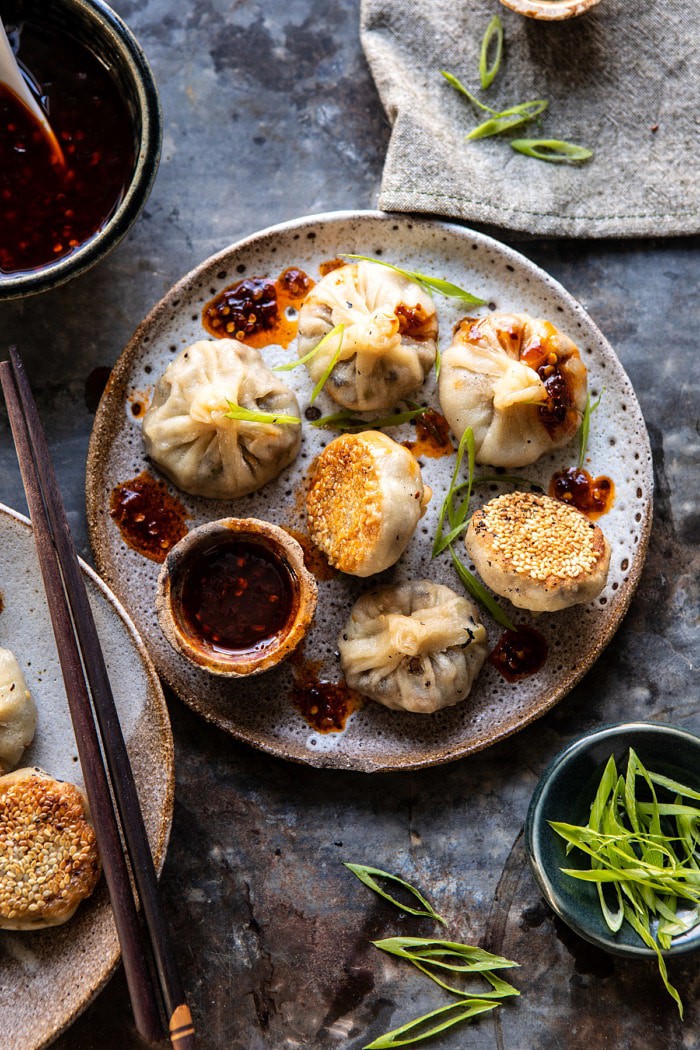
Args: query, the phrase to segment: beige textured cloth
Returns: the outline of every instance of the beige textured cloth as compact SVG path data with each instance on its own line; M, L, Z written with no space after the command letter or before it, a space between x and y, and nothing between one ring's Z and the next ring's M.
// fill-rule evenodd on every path
M393 130L384 169L379 204L384 210L433 213L540 235L601 237L687 234L700 232L700 0L605 0L583 16L562 22L541 22L515 14L495 0L362 0L361 31L363 46ZM485 102L497 110L529 99L546 98L551 102L538 127L535 121L503 136L467 142L464 135L487 117L451 88L440 75L441 68L450 71ZM546 163L517 154L508 143L514 137L565 139L594 149L595 157L580 167ZM479 49L484 32L493 14L499 13L505 28L505 51L499 74L487 92L481 92L478 71Z

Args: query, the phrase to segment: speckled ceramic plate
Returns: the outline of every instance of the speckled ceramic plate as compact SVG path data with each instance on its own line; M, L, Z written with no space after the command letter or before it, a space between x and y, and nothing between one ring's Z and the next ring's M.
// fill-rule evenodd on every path
M93 896L83 903L72 920L60 927L32 932L0 931L0 1045L3 1050L36 1050L47 1045L77 1017L107 981L119 961L119 947L105 883L102 878ZM40 766L56 778L83 783L49 615L29 524L25 518L0 505L0 591L3 597L0 618L0 646L14 651L38 707L38 726L34 742L24 754L20 766ZM149 837L158 871L162 867L171 826L174 782L172 738L166 705L154 667L130 619L101 580L84 564L89 593L139 791Z
M100 571L130 611L162 675L189 706L236 737L274 754L315 765L371 771L434 765L477 751L512 733L550 709L573 687L609 642L627 608L640 574L651 523L652 472L649 442L638 402L616 355L579 304L548 275L514 251L485 236L451 224L366 212L313 216L263 231L207 260L176 285L141 324L114 369L97 414L89 454L86 496L92 543ZM537 628L546 636L550 656L541 672L516 684L510 685L487 663L467 701L430 716L391 712L370 701L351 716L343 733L320 734L309 727L291 703L294 668L290 663L247 682L217 679L189 665L166 641L155 618L154 597L159 566L128 548L108 511L113 487L149 468L133 406L148 401L155 380L180 349L206 335L201 324L202 307L213 295L243 275L276 277L286 266L298 266L318 280L320 264L343 253L361 253L452 280L503 310L523 311L550 319L576 342L589 369L591 392L606 391L591 430L588 465L593 474L609 474L617 486L614 507L600 522L612 546L612 564L606 589L594 603L537 619ZM296 463L258 493L236 501L218 502L178 494L187 508L190 526L225 516L255 516L297 529L304 528L301 491L311 459L335 435L304 425L302 449ZM424 480L433 488L434 497L404 556L381 581L428 577L458 589L460 585L446 556L431 562L430 551L436 520L455 461L453 457L422 460ZM341 679L335 641L356 597L371 584L355 578L339 576L319 584L319 603L315 623L306 641L305 656L321 663L321 677L332 682ZM576 463L576 441L521 472L546 487L554 471ZM449 344L454 323L465 313L458 302L437 297L441 350ZM297 395L303 413L313 388L303 367L284 374ZM290 358L295 344L286 350L271 345L262 352L270 366ZM437 408L433 375L417 397ZM409 425L388 432L400 442L416 434ZM491 646L499 637L499 627L485 616ZM318 403L324 414L338 407L323 393ZM477 500L491 498L492 492L477 490ZM530 616L517 614L517 622L535 623Z

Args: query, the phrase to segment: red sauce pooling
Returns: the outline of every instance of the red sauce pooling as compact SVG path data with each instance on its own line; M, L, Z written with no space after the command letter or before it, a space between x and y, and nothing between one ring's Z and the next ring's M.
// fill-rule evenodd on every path
M563 471L555 473L550 482L548 495L574 506L593 520L607 513L613 505L615 494L614 482L606 476L593 477L585 468L571 467Z
M134 136L125 102L108 70L84 44L52 24L50 28L25 22L15 30L8 26L11 38L19 36L18 60L27 70L47 104L50 122L63 150L66 162L65 170L57 161L35 122L14 95L0 87L0 282L3 275L31 272L68 255L99 231L116 209L132 177L135 161Z
M556 330L550 325L552 338L546 337L542 342L531 344L519 359L537 372L544 385L547 395L547 401L538 406L538 412L541 422L550 433L555 433L563 428L575 430L576 412L573 406L572 394L566 374L562 368L562 362L556 350L555 334Z
M310 665L302 668L302 672L292 688L292 702L309 726L320 733L343 732L349 716L363 705L362 698L343 683L319 682L314 671Z
M322 277L327 275L327 274L348 264L351 260L345 260L337 257L333 259L321 262L319 266L319 272Z
M437 324L434 312L429 315L419 303L412 307L402 303L396 307L395 313L399 321L399 330L400 334L420 341L435 337L437 333Z
M443 415L431 409L415 420L416 434L416 440L402 443L417 458L423 456L436 459L453 453L454 449L450 436L449 424Z
M515 631L505 630L489 656L489 661L508 682L516 682L532 675L541 669L546 660L548 651L546 640L538 631L527 626L519 626Z
M234 338L256 348L261 348L274 343L286 348L296 335L298 327L297 310L315 283L305 272L295 267L289 267L282 272L276 280L264 277L253 277L245 278L226 288L205 305L202 316L202 325L212 336L219 338Z
M188 531L186 523L187 511L180 501L169 492L165 484L144 471L139 475L116 486L110 496L110 513L128 546L153 561L163 562L168 552Z
M191 629L216 650L231 652L247 652L262 649L283 630L292 615L294 604L294 592L289 571L282 561L261 544L232 538L198 555L187 568L182 584L181 601L183 614Z

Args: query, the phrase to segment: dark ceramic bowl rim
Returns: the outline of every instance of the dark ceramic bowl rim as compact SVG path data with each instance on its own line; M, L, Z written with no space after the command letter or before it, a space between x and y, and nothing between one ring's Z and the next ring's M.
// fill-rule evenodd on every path
M616 941L612 933L602 937L578 921L575 915L562 906L558 894L554 892L541 849L543 832L553 833L543 822L541 811L543 796L556 776L564 771L573 759L579 756L592 746L608 739L612 742L636 733L644 733L652 737L657 735L676 739L681 738L700 754L700 737L688 730L665 723L639 722L610 724L578 737L554 757L543 773L531 798L525 824L525 846L532 873L543 896L556 915L583 939L612 954L630 957L655 957L655 952L643 944L628 944ZM681 941L662 951L664 958L700 949L700 924Z
M137 217L148 197L158 169L162 137L162 112L154 77L142 48L127 25L103 0L59 0L64 9L85 13L86 17L110 38L128 71L134 87L142 124L137 158L130 184L116 211L100 230L73 253L34 272L4 277L0 280L0 302L23 297L59 286L84 272L102 258L122 240Z

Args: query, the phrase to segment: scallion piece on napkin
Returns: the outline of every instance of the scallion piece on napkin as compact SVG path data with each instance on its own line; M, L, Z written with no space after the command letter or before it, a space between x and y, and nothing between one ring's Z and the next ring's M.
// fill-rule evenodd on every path
M366 886L404 912L415 915L431 918L446 926L446 920L435 911L432 906L418 890L400 877L374 867L348 863L344 865ZM406 904L398 900L379 885L378 879L394 883L406 890L422 907L418 908Z
M526 124L540 115L548 106L548 100L531 100L506 109L491 117L475 128L465 137L469 140L476 140L501 134ZM536 140L513 140L515 141L526 142Z
M514 139L510 144L513 149L522 154L543 161L554 163L579 163L590 159L593 155L593 151L577 144L555 139Z
M499 70L502 57L504 34L502 23L498 15L494 15L487 28L482 40L479 64L479 72L482 89L486 90L494 80ZM493 44L495 48L493 60L489 67L488 63L489 50Z

